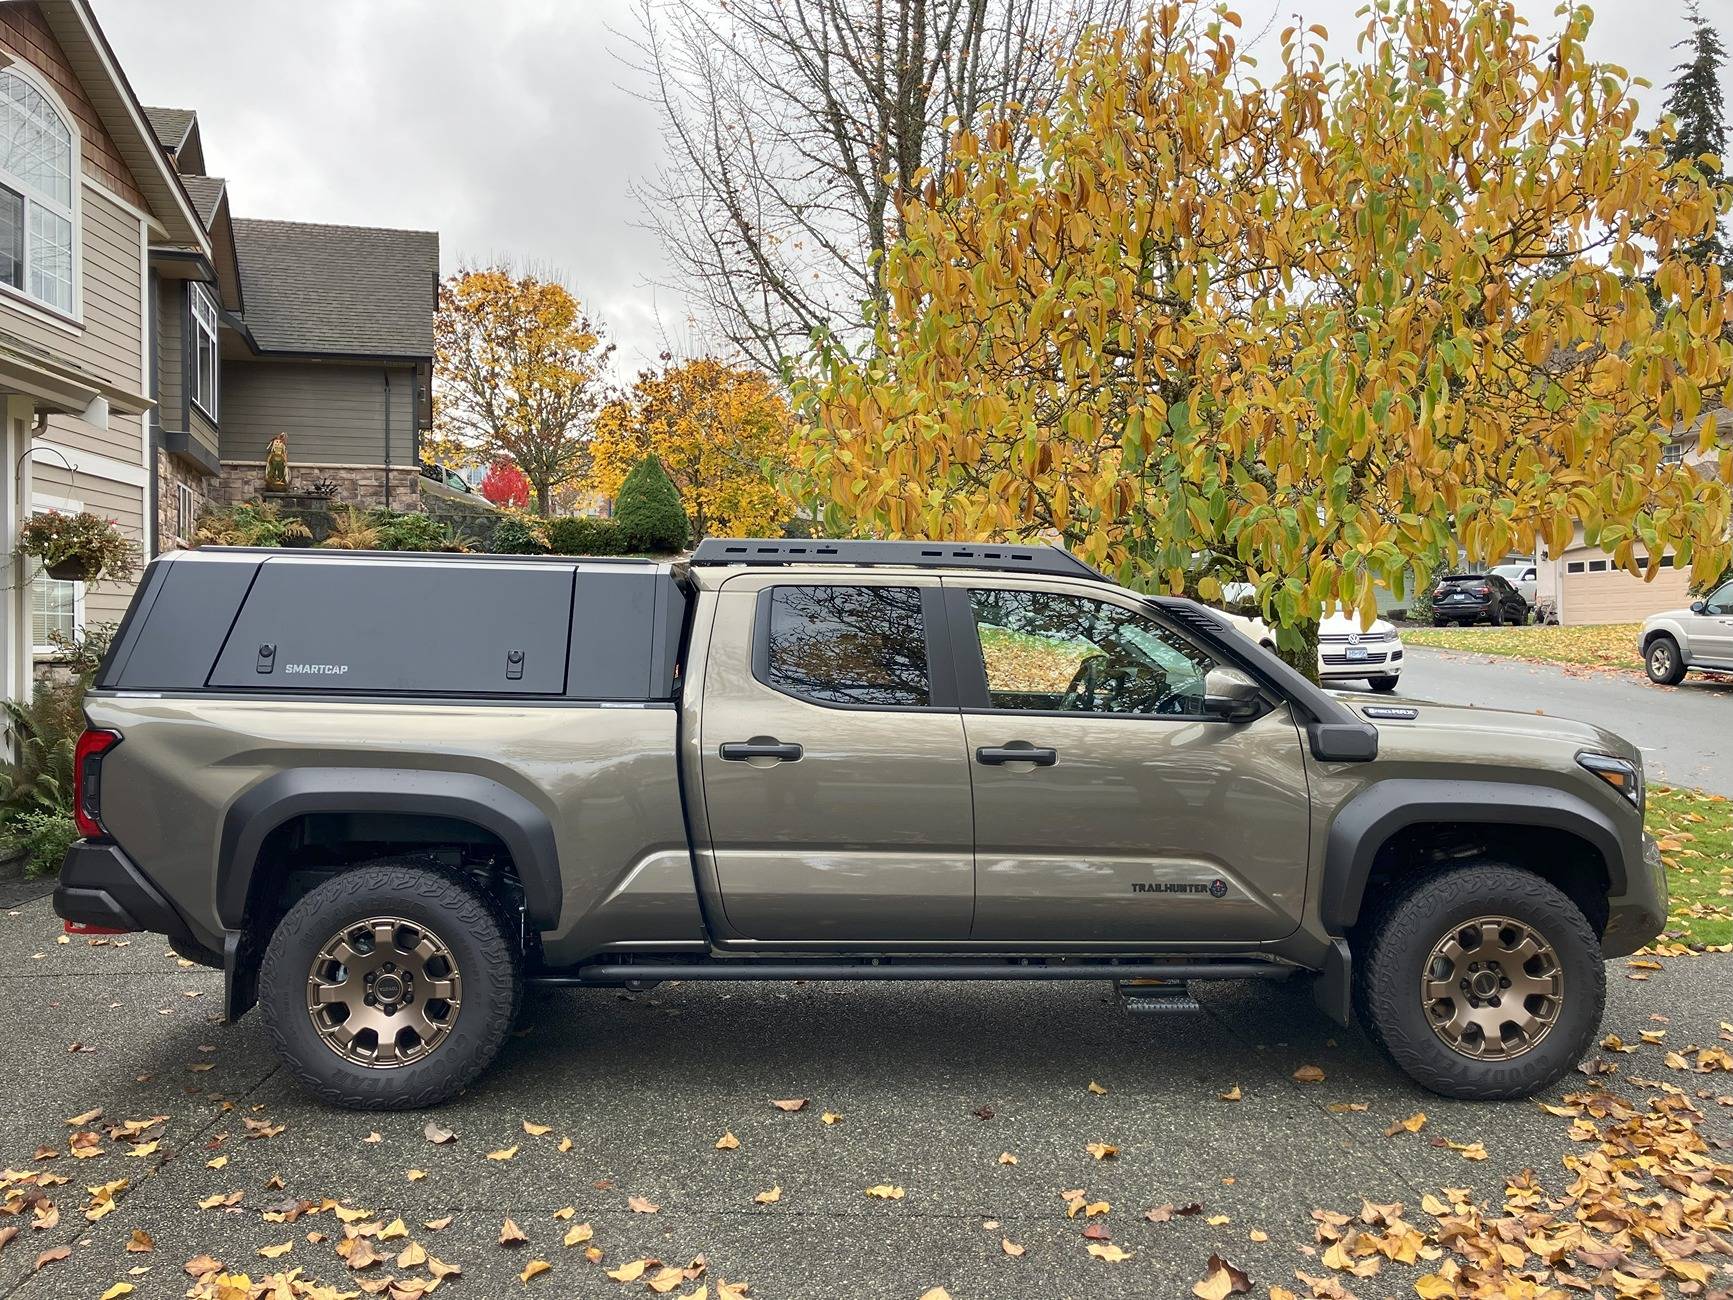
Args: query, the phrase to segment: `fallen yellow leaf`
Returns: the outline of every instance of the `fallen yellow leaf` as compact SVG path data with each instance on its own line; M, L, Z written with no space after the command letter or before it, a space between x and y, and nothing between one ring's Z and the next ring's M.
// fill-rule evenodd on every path
M532 1259L526 1265L524 1269L519 1275L521 1281L526 1283L534 1277L551 1270L551 1264L541 1259Z
M884 1184L868 1187L865 1191L866 1196L882 1199L900 1200L905 1196L905 1190L901 1187Z

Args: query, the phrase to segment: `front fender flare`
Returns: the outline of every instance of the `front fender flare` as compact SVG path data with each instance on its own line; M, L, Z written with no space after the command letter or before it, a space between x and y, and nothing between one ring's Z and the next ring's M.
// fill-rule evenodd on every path
M1359 918L1363 896L1378 850L1392 835L1409 826L1431 822L1531 826L1573 833L1599 852L1607 868L1611 896L1626 892L1625 846L1613 818L1577 793L1544 786L1469 780L1392 779L1369 785L1338 811L1328 830L1320 895L1320 920L1329 934L1345 934Z
M283 771L258 783L235 800L223 818L215 906L220 923L231 932L244 928L255 866L267 835L293 818L312 813L381 812L438 816L469 822L498 837L510 853L523 887L527 920L536 930L553 930L559 921L563 897L556 839L551 820L528 799L496 781L474 773L393 769L308 767Z

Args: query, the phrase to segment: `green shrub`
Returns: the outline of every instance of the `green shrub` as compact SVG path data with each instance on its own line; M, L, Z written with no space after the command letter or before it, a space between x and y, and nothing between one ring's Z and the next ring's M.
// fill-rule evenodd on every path
M689 520L676 489L658 458L648 455L628 473L617 494L614 517L629 547L635 551L658 553L676 552L685 549L690 533Z
M540 521L532 517L515 515L507 515L495 525L488 549L494 553L511 554L540 554L549 552L549 538Z
M621 527L612 519L573 516L556 518L545 521L545 530L552 550L555 554L581 556L609 556L627 553L628 549Z
M192 541L193 546L211 544L268 547L311 544L313 534L301 518L284 515L278 503L251 502L225 507L209 507L201 514Z
M434 552L462 549L451 529L439 520L424 512L414 511L397 512L381 509L371 512L369 517L376 531L378 548L386 550Z
M80 836L75 823L68 813L49 810L37 810L9 819L0 833L0 852L9 857L25 857L24 872L28 876L50 875L59 871L67 850Z
M86 679L71 679L40 682L28 703L5 701L3 707L4 724L13 742L15 758L0 763L0 822L10 828L20 817L39 812L52 812L69 816L72 810L74 749L84 727L83 706Z

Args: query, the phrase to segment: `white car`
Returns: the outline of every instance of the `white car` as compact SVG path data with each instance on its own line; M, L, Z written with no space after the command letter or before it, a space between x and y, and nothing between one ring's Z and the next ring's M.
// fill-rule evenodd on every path
M1505 563L1493 567L1490 572L1503 578L1520 594L1531 609L1537 605L1537 565L1531 561Z
M1358 616L1349 614L1339 608L1322 620L1320 626L1319 679L1326 685L1362 679L1375 691L1388 692L1396 689L1404 662L1404 646L1396 629L1388 620L1378 619L1364 629ZM1261 619L1219 611L1238 630L1272 650L1275 646L1274 634Z
M1705 598L1692 603L1688 609L1661 612L1646 619L1640 629L1639 644L1649 678L1656 683L1669 686L1678 684L1689 670L1716 670L1733 672L1733 578L1721 584Z

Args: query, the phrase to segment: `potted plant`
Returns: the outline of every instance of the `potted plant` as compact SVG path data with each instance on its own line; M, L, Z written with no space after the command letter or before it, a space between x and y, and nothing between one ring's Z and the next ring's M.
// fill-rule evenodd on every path
M131 575L137 563L138 549L119 529L116 522L87 512L66 513L50 509L35 514L19 528L18 551L40 560L49 575L55 579L92 582L103 578L123 580Z

